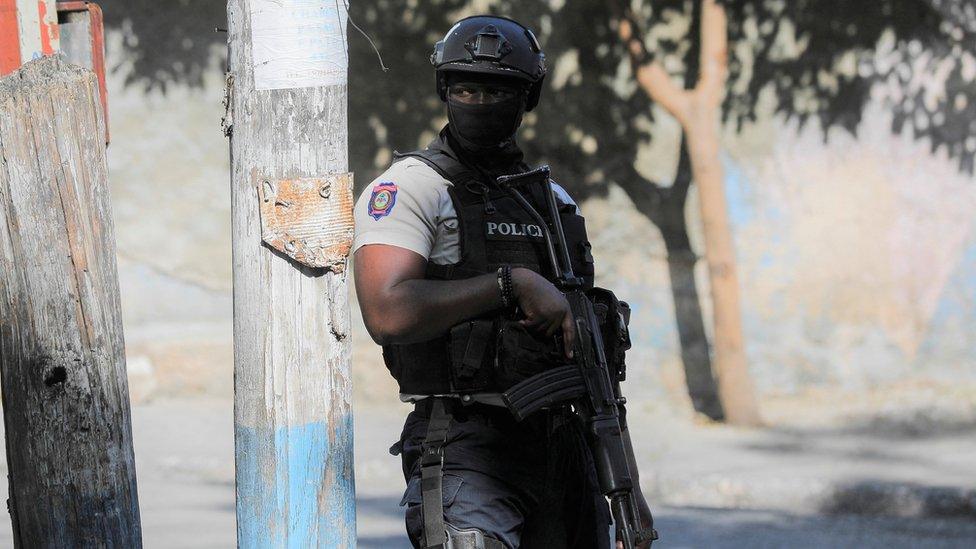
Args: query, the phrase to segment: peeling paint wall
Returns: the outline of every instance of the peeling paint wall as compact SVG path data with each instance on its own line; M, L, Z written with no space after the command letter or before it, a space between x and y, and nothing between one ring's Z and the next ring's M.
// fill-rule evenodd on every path
M856 137L844 131L833 131L826 137L815 127L800 128L771 117L738 134L726 134L723 161L735 243L741 271L743 314L748 356L760 390L765 393L787 393L818 384L856 390L912 378L926 378L945 382L976 381L976 348L971 337L976 328L976 177L958 171L956 163L907 134L892 136L890 118L879 104L870 105ZM606 199L593 199L582 206L597 232L593 247L606 285L618 287L635 306L638 346L633 358L658 366L649 375L664 374L665 386L678 392L682 383L663 245L654 226L625 210L631 205L622 192L614 192ZM649 165L672 169L676 151L660 145L642 156ZM696 250L701 254L702 243L694 188L687 209ZM699 288L708 288L703 261L698 267ZM673 134L674 128L662 123L658 135Z
M961 295L952 291L960 282L976 280L976 272L962 260L976 247L976 178L958 171L954 162L929 152L929 144L906 134L891 136L889 119L879 105L870 106L857 138L843 132L832 132L826 145L818 129L776 128L765 136L770 146L767 155L749 157L730 146L727 181L737 245L741 259L747 333L757 372L766 388L788 388L794 384L834 382L858 388L909 376L951 377L967 372L976 379L976 347L971 347L961 363L939 360L939 349L924 346L926 341L976 332L971 320L954 328L934 318L940 308L960 321L976 307L976 294ZM743 136L747 140L763 140L754 130Z
M228 143L221 130L223 87L223 70L215 59L201 89L171 85L165 94L125 83L130 71L120 31L109 31L106 37L108 65L121 64L120 69L108 72L109 117L113 138L108 150L109 174L116 233L125 337L129 364L140 364L137 377L129 370L133 396L146 399L162 394L212 393L230 396L233 388L230 197Z

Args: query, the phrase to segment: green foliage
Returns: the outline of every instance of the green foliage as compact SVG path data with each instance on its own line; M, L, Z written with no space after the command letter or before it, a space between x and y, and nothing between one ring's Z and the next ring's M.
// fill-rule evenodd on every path
M725 0L729 17L730 83L724 109L725 119L740 129L765 108L804 124L814 121L825 130L836 126L855 133L865 106L875 93L893 111L893 132L910 126L916 137L929 139L934 149L942 146L967 171L972 172L976 143L968 137L976 134L976 85L966 63L973 65L975 44L960 3L955 17L937 8L938 0L880 0L872 3L843 0ZM660 200L632 166L639 146L652 138L647 129L651 117L650 102L632 80L624 53L613 30L607 3L578 0L531 2L500 0L493 2L491 12L511 16L535 28L549 57L550 72L540 108L526 119L521 141L532 159L552 163L561 182L580 197L603 192L611 180L632 193L650 193L643 202L651 207ZM372 65L369 45L352 36L351 59L362 68L350 74L356 90L368 90L369 101L351 100L354 119L373 119L374 127L353 128L353 155L370 174L384 166L368 166L383 147L414 148L421 132L435 129L431 121L442 117L442 106L430 102L433 75L427 57L434 41L448 28L460 3L415 2L387 0L379 8L353 3L352 13L376 39L392 70L385 75ZM696 80L698 38L691 0L644 1L630 4L643 22L648 49L690 88ZM405 25L395 17L377 17L378 13L416 13L413 25ZM373 131L377 121L388 129L384 136ZM440 26L416 27L417 21L440 22Z
M866 103L875 95L891 108L894 132L910 127L916 137L929 139L934 149L942 147L968 172L973 172L976 149L976 8L966 0L724 0L729 14L730 85L724 108L725 120L741 129L766 108L796 121L856 131ZM608 3L594 0L492 1L490 11L517 19L535 29L548 55L550 71L540 107L527 117L521 141L533 162L551 162L560 181L580 197L604 192L610 181L620 184L632 194L646 194L644 203L653 207L662 191L640 177L633 165L639 147L650 140L651 103L633 80L626 57L613 29ZM444 121L444 110L434 91L434 77L428 58L433 45L459 16L471 14L471 0L377 0L350 2L350 16L374 41L390 71L381 71L371 44L350 26L350 156L362 185L387 164L389 148L414 149ZM122 30L131 66L128 83L163 90L171 83L201 85L203 74L222 60L220 52L227 36L213 28L226 26L226 3L215 0L102 0L108 28ZM698 38L693 15L698 0L633 0L630 5L644 24L647 47L677 77L691 87L696 79ZM118 67L123 61L110 59L110 66Z
M761 95L768 92L774 97L776 112L804 123L815 119L825 130L836 126L855 132L865 105L874 92L891 110L896 133L909 126L917 138L930 138L933 150L943 146L965 171L972 173L976 141L966 139L976 133L976 10L958 0L877 0L869 2L852 2L844 0L728 0L731 84L725 107L726 118L739 125L755 119Z

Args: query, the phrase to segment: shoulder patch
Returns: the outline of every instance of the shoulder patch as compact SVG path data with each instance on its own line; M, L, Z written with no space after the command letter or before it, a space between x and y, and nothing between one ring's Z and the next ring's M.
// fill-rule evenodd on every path
M368 203L368 212L376 221L382 217L389 215L396 202L397 188L396 184L392 182L382 182L375 185L372 191L371 197Z

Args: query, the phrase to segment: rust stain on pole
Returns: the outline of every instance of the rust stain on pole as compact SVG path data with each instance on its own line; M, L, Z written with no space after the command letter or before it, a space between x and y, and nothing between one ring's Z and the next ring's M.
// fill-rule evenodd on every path
M317 178L275 179L255 177L260 205L262 239L266 244L306 266L327 269L337 273L342 272L351 248L353 235L352 192L352 173L343 173Z

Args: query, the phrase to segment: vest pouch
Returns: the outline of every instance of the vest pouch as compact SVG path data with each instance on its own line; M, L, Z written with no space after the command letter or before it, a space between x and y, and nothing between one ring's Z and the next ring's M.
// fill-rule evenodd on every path
M483 391L491 388L494 351L494 342L495 320L478 319L461 323L453 327L450 332L450 375L452 391L461 393Z
M500 324L497 334L496 378L500 388L506 389L532 376L557 366L566 364L566 360L553 338L548 340L537 338L516 321L504 320Z
M391 374L397 381L401 393L412 395L444 394L450 391L448 376L449 365L448 356L448 341L446 335L429 341L408 344L383 346L383 355L384 361Z

